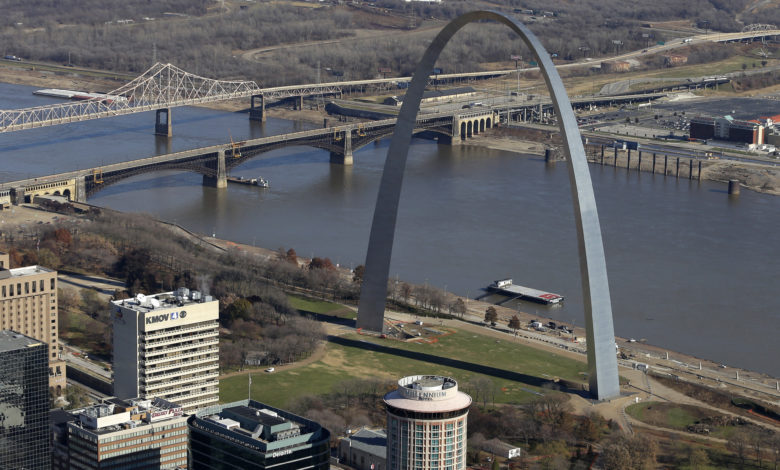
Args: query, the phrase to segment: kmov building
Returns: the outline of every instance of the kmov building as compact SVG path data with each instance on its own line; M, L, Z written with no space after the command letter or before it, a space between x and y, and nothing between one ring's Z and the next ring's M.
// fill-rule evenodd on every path
M196 291L181 288L176 291L147 296L140 294L134 298L112 301L113 326L114 393L118 398L127 399L137 398L144 399L161 398L181 405L185 414L190 414L201 408L214 405L218 402L218 371L219 363L218 334L219 302Z
M398 381L399 388L384 396L387 414L387 464L389 470L458 470L466 468L467 416L472 397L459 391L455 380L449 377L420 375L406 377Z

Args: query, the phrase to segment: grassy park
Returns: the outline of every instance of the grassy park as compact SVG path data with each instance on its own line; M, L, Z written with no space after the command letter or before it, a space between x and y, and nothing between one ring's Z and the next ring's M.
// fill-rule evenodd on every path
M635 419L651 425L682 431L686 431L688 427L706 421L717 421L717 418L723 418L722 414L696 406L681 404L651 401L643 403L634 404L626 408L626 412ZM707 426L710 431L707 435L718 438L727 439L740 427L732 424L721 425L711 424Z
M304 314L310 313L315 314L319 314L341 318L347 318L352 319L356 318L356 312L344 306L327 301L315 300L294 296L287 296L291 306Z
M550 382L558 378L583 383L585 367L584 363L552 353L536 349L513 342L509 337L503 340L452 328L439 328L444 334L424 342L405 342L353 334L329 339L322 359L304 366L268 373L255 373L252 382L252 398L283 408L293 399L302 395L330 393L336 385L346 380L376 378L391 380L414 374L441 374L455 377L464 389L468 390L470 381L482 377L490 379L493 384L491 401L498 403L519 403L529 401L548 386ZM248 392L248 381L246 373L224 379L220 383L220 398L224 402L245 398Z

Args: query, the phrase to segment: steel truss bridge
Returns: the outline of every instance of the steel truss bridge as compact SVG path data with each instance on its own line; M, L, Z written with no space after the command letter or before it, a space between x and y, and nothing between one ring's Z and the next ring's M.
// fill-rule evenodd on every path
M250 81L222 81L205 78L184 71L170 64L157 63L143 74L125 85L108 93L108 97L14 110L0 110L0 132L5 132L57 125L74 122L135 113L185 105L193 105L249 96L259 91L257 84Z
M297 96L341 94L343 90L362 89L372 86L381 87L397 82L409 81L410 77L323 83L278 87L261 89L254 81L229 81L209 79L185 71L171 64L157 63L143 74L125 85L110 92L104 97L66 103L12 110L0 110L0 133L51 126L75 122L189 105L195 105L240 98L259 96L266 100L275 100ZM480 72L432 76L430 81L440 81L462 79L482 79L505 75L506 71L493 72Z

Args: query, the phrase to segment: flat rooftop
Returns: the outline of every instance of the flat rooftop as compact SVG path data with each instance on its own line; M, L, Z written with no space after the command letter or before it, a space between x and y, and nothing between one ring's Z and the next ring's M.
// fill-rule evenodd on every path
M15 268L8 270L4 270L0 271L0 279L5 279L15 277L20 277L32 275L37 274L48 273L52 273L57 272L51 269L42 266L35 265L31 266L23 267L19 268Z
M199 291L180 290L149 295L138 294L136 297L120 300L111 301L113 304L142 313L146 313L153 310L163 308L173 308L214 301L211 295L202 295Z
M0 352L14 351L28 347L39 345L44 343L40 341L10 330L0 330Z

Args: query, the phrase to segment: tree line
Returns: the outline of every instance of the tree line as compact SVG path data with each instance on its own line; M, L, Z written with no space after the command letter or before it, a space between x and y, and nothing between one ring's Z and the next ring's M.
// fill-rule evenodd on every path
M216 78L238 78L255 80L265 86L333 80L375 78L380 68L390 68L393 75L409 76L436 31L410 36L399 30L396 36L359 40L348 44L334 44L266 52L256 60L246 60L239 52L271 46L354 36L354 27L364 26L363 10L358 14L348 5L305 8L286 3L257 4L223 13L205 15L206 1L188 3L176 0L152 4L134 0L112 10L113 0L88 11L84 19L75 18L70 13L58 18L59 10L72 11L40 0L23 4L15 0L26 19L34 9L34 28L16 26L17 21L6 18L0 25L0 38L5 52L25 58L135 73L144 72L155 60L173 63L193 73ZM535 18L528 25L541 39L548 51L566 60L603 56L646 47L647 43L666 39L666 33L643 27L646 22L684 19L705 21L710 30L734 31L742 28L734 16L744 8L746 0L697 0L689 2L666 0L644 4L591 0L579 2L533 0L513 1L500 8L509 13L521 8L552 12L555 16ZM469 25L456 35L443 53L438 64L447 73L481 70L484 63L510 63L510 55L522 55L527 63L534 59L510 30L495 24ZM414 18L450 19L474 7L467 2L408 3L397 0L379 0L377 6ZM106 18L119 16L142 17L157 14L156 20L139 20L131 24L105 23ZM193 16L159 19L160 11L184 12Z

